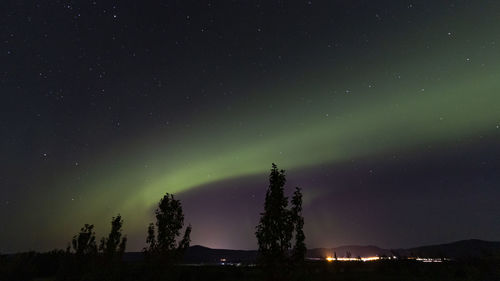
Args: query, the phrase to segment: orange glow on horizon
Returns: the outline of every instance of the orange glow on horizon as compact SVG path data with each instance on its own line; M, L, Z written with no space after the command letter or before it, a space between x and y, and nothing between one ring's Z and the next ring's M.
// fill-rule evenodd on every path
M370 257L352 258L341 257L335 258L331 256L329 256L325 259L329 262L331 262L336 260L341 261L364 261L362 262L371 261L380 260L380 257L376 256Z

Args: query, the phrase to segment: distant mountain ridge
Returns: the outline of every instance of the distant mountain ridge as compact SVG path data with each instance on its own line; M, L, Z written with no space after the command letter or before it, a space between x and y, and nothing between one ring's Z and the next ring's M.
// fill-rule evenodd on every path
M325 258L329 256L346 257L349 252L352 258L361 257L386 256L417 257L426 257L439 258L444 257L453 259L470 258L477 258L500 257L500 242L487 241L475 239L470 239L444 244L432 245L403 249L385 249L375 246L370 245L366 246L351 245L332 248L321 248L307 249L306 258ZM257 258L257 250L242 250L214 249L198 245L189 247L184 257L184 262L196 264L205 263L210 264L214 263L229 262L254 263ZM130 261L142 260L143 256L142 252L129 252L125 254L124 259Z
M445 257L454 259L461 258L476 258L483 257L500 256L500 242L487 241L476 239L468 239L444 244L430 245L404 249L385 249L374 246L359 246L355 245L338 247L330 249L324 248L309 249L307 253L307 257L318 257L333 256L335 252L338 257L345 257L347 252L350 252L352 257L357 257L384 256L419 257L429 257L438 258Z
M445 244L416 247L404 250L398 250L400 254L407 256L412 255L432 257L466 258L471 257L475 258L486 257L500 257L500 242L479 240L480 239L472 239L468 240L463 240Z

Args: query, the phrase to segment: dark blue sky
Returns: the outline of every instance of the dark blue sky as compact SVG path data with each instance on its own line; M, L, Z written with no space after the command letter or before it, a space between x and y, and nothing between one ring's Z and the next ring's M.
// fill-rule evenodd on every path
M288 192L297 185L303 187L306 243L311 247L330 247L348 244L375 244L389 249L473 238L496 240L500 237L500 82L500 53L496 45L500 43L499 3L495 1L346 1L95 1L1 1L0 6L0 252L63 248L84 223L95 223L98 235L105 233L112 216L121 213L129 240L129 250L142 250L155 205L165 192L175 193L182 201L187 223L193 224L192 242L210 247L256 249L254 233L263 204L271 162L288 171Z

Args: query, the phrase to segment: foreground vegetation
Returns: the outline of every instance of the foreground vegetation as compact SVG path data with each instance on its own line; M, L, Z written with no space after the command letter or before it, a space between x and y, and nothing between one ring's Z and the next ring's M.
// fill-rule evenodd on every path
M187 226L182 234L184 219L181 202L168 193L161 199L155 212L156 222L149 224L143 258L135 261L125 261L124 257L127 241L127 236L122 234L123 221L120 215L112 218L110 233L97 242L93 225L85 224L73 238L66 250L56 250L46 253L29 252L12 255L0 255L0 281L48 280L53 281L133 281L157 281L180 280L184 281L213 280L221 281L256 280L288 281L301 280L390 280L500 280L500 259L493 257L489 259L473 259L445 262L437 264L427 264L412 260L382 260L369 262L305 261L306 247L303 229L304 221L302 214L302 196L301 189L297 187L290 201L284 194L286 179L284 170L280 170L273 163L269 179L269 183L264 204L264 209L255 233L258 243L257 264L240 266L226 265L183 265L183 256L190 243L191 224Z

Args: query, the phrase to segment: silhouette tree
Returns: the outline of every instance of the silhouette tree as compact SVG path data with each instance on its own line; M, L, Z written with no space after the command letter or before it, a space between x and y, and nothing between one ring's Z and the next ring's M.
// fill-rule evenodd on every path
M78 234L74 235L70 244L66 250L65 257L61 266L57 273L56 280L95 280L94 276L96 266L97 252L98 254L94 229L94 225L89 224L85 224L80 230Z
M277 168L276 164L273 163L269 177L269 186L266 193L264 207L264 211L261 215L260 220L255 232L258 242L259 262L267 273L268 278L274 280L285 279L287 273L288 265L303 261L306 253L305 240L305 236L303 230L304 221L302 215L302 195L299 187L297 188L293 196L290 209L288 209L288 199L284 194L284 186L286 182L285 171ZM295 243L292 249L291 246L295 231Z
M258 242L259 259L264 265L275 266L283 264L286 260L288 251L291 245L293 226L291 215L287 209L288 201L284 194L284 187L286 180L284 170L278 170L277 166L273 162L269 180L269 186L266 193L264 211L261 215L260 221L257 227L256 235Z
M112 218L111 225L111 230L107 238L103 237L100 242L99 250L103 253L105 257L112 259L116 257L122 258L121 257L125 251L127 239L126 237L122 237L122 231L123 221L118 213L118 215Z
M296 262L302 262L304 261L307 249L305 243L305 235L303 231L304 221L302 214L302 196L301 189L297 186L291 201L292 202L292 206L291 210L292 214L292 219L294 223L295 229L295 244L293 248L293 260Z
M183 238L180 242L178 247L179 251L181 254L185 252L189 246L191 241L190 236L192 228L189 224L185 231Z
M97 253L96 238L95 239L94 225L86 224L81 228L79 233L73 237L72 242L72 246L74 251L77 256L84 256L93 255Z
M125 251L127 239L126 237L122 237L122 231L123 221L119 214L111 219L111 230L107 237L103 237L100 241L99 250L101 254L97 261L103 262L96 269L94 277L97 280L106 280L110 281L115 280L122 280L122 258Z
M156 224L151 223L148 228L148 233L146 242L149 246L144 249L146 254L150 257L156 257L161 260L162 263L171 263L181 258L182 255L189 246L190 241L191 225L188 226L185 231L182 239L177 244L177 241L184 224L184 215L180 201L175 199L173 195L166 193L159 203L158 208L155 210Z

